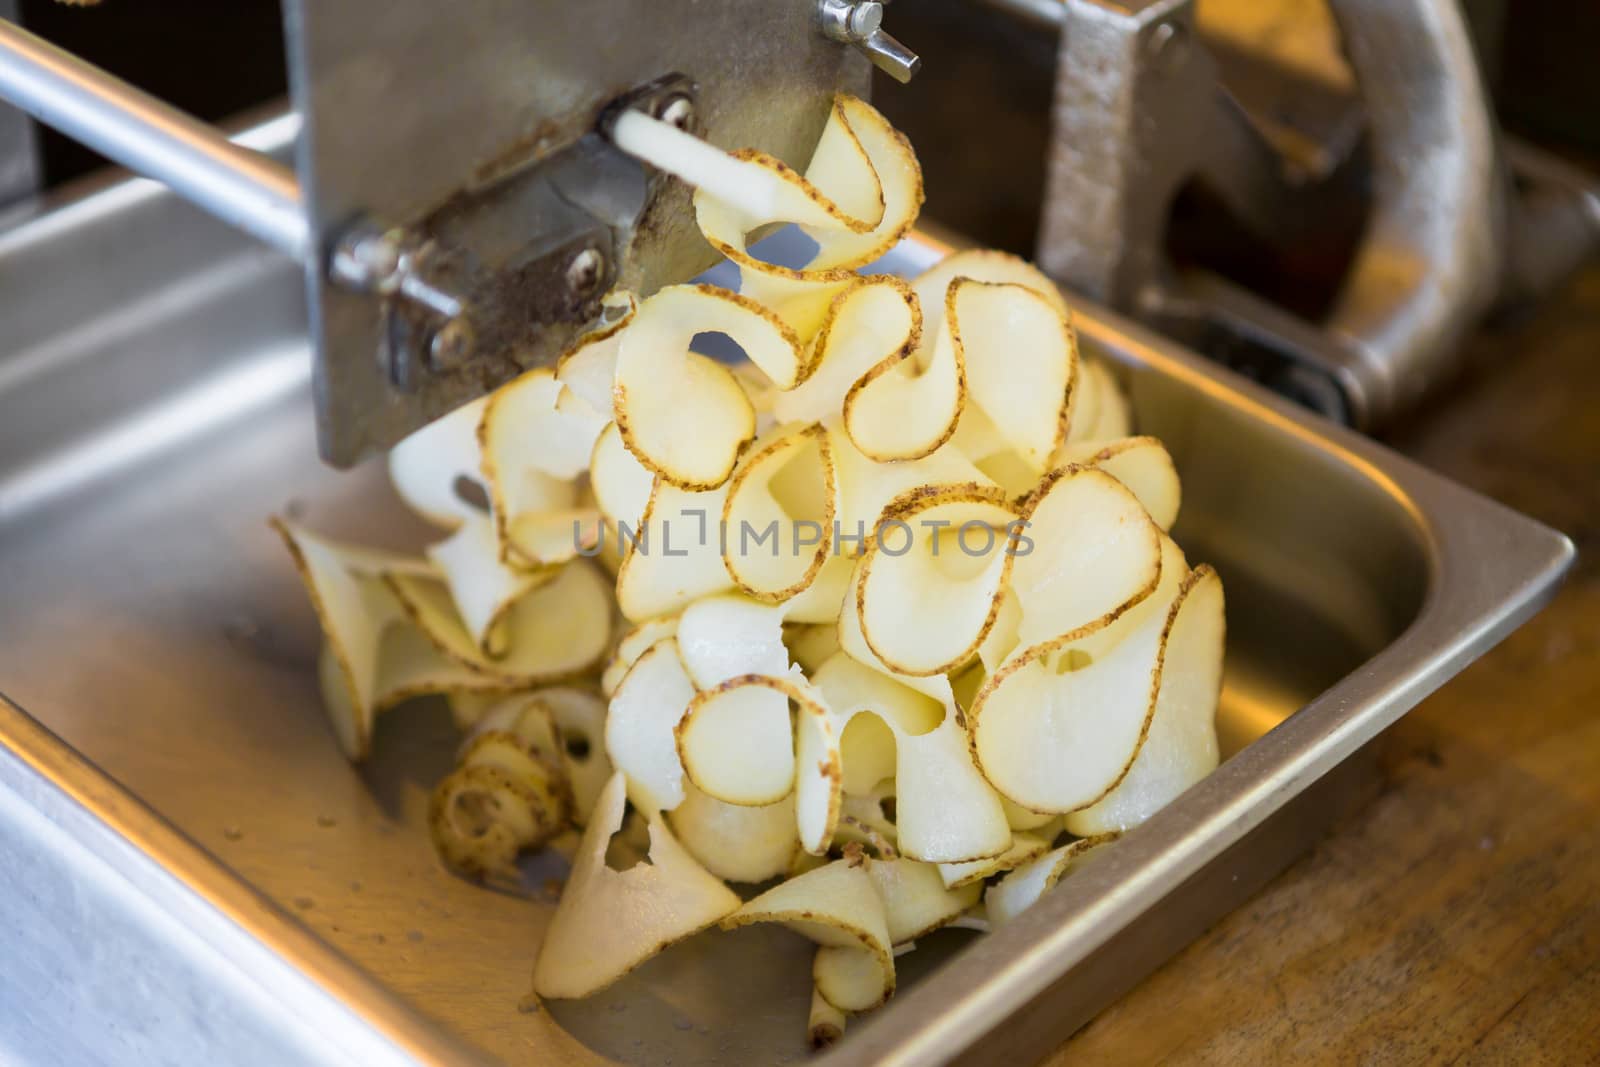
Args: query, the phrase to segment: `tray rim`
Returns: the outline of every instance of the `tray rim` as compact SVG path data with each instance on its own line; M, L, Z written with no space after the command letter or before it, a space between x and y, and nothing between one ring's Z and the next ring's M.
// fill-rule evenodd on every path
M332 1060L356 1064L465 1063L483 1059L481 1054L411 1007L379 980L321 938L110 775L0 692L0 816L8 803L26 804L105 866L107 877L119 879L152 903L180 920L225 962L248 977L297 1025L321 1024L316 1032L328 1042Z
M1182 798L1128 836L1105 859L1057 888L1019 921L986 937L897 999L894 1007L869 1019L819 1062L938 1063L963 1053L1215 858L1528 618L1549 599L1575 555L1565 536L1425 469L1372 441L1311 414L1126 319L1069 292L1085 340L1157 370L1337 457L1386 490L1407 513L1430 550L1425 600L1412 623L1373 658L1230 760ZM341 1009L379 1041L339 1041L429 1064L469 1062L483 1058L320 937L0 693L0 791L16 793L59 823L96 828L85 840L115 871L163 908L206 919L197 926L225 958L236 961L270 955L286 965L259 977L286 1011ZM966 244L926 223L913 238L936 250ZM1484 566L1481 549L1500 553L1493 567ZM118 196L120 183L84 199ZM48 226L52 211L35 220Z

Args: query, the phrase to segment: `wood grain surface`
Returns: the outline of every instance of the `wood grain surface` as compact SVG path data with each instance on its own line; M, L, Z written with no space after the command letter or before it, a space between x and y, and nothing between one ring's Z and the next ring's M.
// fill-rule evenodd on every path
M1489 331L1472 345L1471 368L1454 387L1390 439L1424 464L1573 536L1580 557L1566 585L1546 610L1395 726L1385 740L1385 786L1377 799L1261 892L1077 1034L1046 1061L1053 1067L1108 1063L1600 1063L1600 267L1596 265L1522 324Z

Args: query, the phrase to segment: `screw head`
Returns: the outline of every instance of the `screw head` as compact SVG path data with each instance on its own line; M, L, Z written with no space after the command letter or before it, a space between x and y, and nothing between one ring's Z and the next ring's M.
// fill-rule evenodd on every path
M566 280L569 290L575 295L586 295L598 287L603 278L605 267L605 258L598 249L586 248L575 255L569 263L566 272Z
M363 266L376 278L387 278L399 270L402 257L402 248L399 233L391 230L370 237L357 243L356 256Z
M694 103L687 95L676 94L664 102L657 117L661 120L681 130L688 130L694 119Z
M858 40L864 40L881 27L883 19L883 4L877 0L865 0L854 5L849 14L848 23L848 30L851 36Z
M397 230L380 231L363 227L347 232L339 238L329 264L330 274L337 280L358 291L389 294L399 286L405 266L403 234Z
M471 325L465 316L459 316L448 321L434 333L429 345L429 363L433 370L448 371L460 367L471 358L475 342L475 335Z

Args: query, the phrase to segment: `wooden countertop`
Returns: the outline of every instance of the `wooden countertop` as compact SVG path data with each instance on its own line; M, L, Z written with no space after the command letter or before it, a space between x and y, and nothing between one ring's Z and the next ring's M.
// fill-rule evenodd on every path
M1143 1062L1254 1063L1600 1063L1600 266L1594 266L1520 326L1488 333L1472 345L1473 370L1391 442L1431 468L1562 530L1576 541L1580 557L1567 583L1547 609L1396 725L1385 738L1385 786L1379 797L1258 894L1078 1033L1046 1061L1052 1067Z

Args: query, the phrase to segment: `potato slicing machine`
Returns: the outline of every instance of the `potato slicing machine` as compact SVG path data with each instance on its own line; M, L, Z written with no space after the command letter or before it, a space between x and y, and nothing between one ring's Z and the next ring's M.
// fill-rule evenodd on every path
M0 807L0 1060L141 1063L776 1062L803 1057L809 951L774 930L705 937L671 950L600 997L518 1012L549 903L471 886L438 866L424 832L427 793L444 771L455 736L437 707L396 709L370 762L354 770L333 745L316 698L317 627L263 519L281 511L358 542L403 540L409 519L370 457L433 418L560 353L614 285L649 292L711 266L685 187L619 151L606 132L620 109L636 109L724 148L751 146L803 166L839 90L866 95L872 68L901 83L916 73L920 0L387 0L283 0L292 108L227 137L0 18L0 97L147 177L75 187L0 216ZM910 958L896 998L824 1055L825 1063L985 1063L1040 1056L1272 877L1365 794L1377 735L1539 609L1573 558L1566 537L1434 475L1363 436L1448 374L1464 332L1494 305L1541 289L1591 252L1600 229L1600 199L1588 178L1500 137L1454 0L1330 0L1356 79L1356 95L1289 132L1251 114L1220 82L1191 0L937 0L968 17L1034 27L1056 55L1036 259L1067 288L1084 351L1113 367L1145 432L1167 444L1184 482L1177 538L1227 582L1228 630L1219 769L992 936L940 932ZM1314 322L1228 280L1170 262L1165 231L1174 197L1197 178L1260 228L1292 241L1357 195L1363 234L1327 316ZM880 265L913 276L959 244L934 218ZM15 116L0 113L0 201L35 180ZM877 94L887 114L939 70ZM558 858L531 860L530 885L561 874Z

